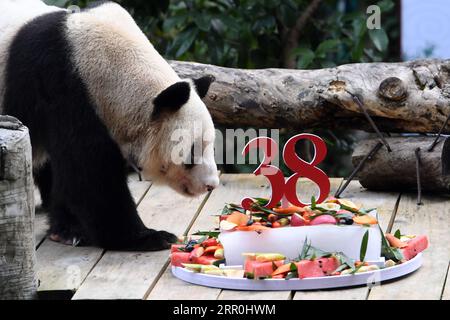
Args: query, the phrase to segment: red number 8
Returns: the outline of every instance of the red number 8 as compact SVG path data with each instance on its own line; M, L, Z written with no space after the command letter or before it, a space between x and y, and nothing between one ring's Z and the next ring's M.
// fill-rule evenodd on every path
M305 177L316 183L319 187L319 195L317 198L317 203L323 202L327 197L330 191L330 182L328 176L320 169L315 167L325 159L327 152L327 148L325 142L318 136L311 134L303 133L290 138L285 144L283 152L283 158L286 165L295 173L289 177L286 181L284 188L286 198L291 204L302 207L308 205L300 201L297 196L296 187L297 182L300 177ZM315 149L314 159L310 162L306 162L297 155L295 151L295 146L298 141L304 139L311 141Z
M283 159L288 168L295 172L295 173L285 180L284 176L281 171L276 167L269 164L274 159L278 152L278 145L273 139L266 137L260 137L253 139L244 147L243 156L247 155L251 149L259 148L264 150L264 159L254 172L255 175L262 175L266 176L270 183L272 191L271 197L269 201L266 205L267 208L273 208L284 196L291 204L302 207L309 205L300 201L297 196L296 187L297 182L300 177L305 177L316 183L319 187L319 195L316 203L323 202L329 194L330 188L330 184L328 176L320 169L315 166L322 162L327 154L327 150L325 142L318 136L311 134L303 133L290 138L286 143L283 150ZM313 144L315 149L314 159L310 162L306 162L297 155L295 151L295 146L298 141L304 139L310 140ZM240 204L249 211L253 202L252 198L244 198Z

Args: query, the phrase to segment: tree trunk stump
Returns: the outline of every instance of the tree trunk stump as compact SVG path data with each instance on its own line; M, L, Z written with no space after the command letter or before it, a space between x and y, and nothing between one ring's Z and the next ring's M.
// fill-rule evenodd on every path
M16 119L8 116L0 116L0 299L35 299L37 288L37 281L35 269L36 262L34 232L34 205L31 146L28 129Z
M415 151L418 147L419 149L421 188L424 191L437 192L444 192L448 193L450 190L450 139L441 137L439 142L430 153L428 149L435 139L435 137L396 137L386 138L393 151L389 153L384 145L371 159L370 158L356 176L364 188L375 190L397 190L395 191L417 190L416 158ZM354 151L352 157L353 166L356 166L370 151L379 141L378 139L370 139L359 142Z

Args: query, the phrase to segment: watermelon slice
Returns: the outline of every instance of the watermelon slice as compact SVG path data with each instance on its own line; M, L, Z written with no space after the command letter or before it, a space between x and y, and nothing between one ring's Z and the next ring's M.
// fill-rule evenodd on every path
M428 240L427 236L423 235L420 235L415 237L407 242L407 246L405 248L401 249L403 256L405 260L410 260L416 256L419 253L425 250L428 246Z
M171 253L176 252L184 252L181 250L179 250L184 248L187 246L184 244L172 244L171 247Z
M308 260L303 260L297 263L298 275L300 279L311 277L320 277L324 276L324 273L317 262L313 260L314 261Z
M255 260L251 260L247 259L244 266L245 274L249 277L255 278L256 279L269 276L280 266L284 264L284 260L273 261L265 262L260 262Z
M196 264L209 265L211 265L215 262L219 260L220 259L216 259L214 256L206 255L202 255L204 256L196 257L192 257L192 262Z
M337 258L333 257L328 257L330 258L322 258L315 260L319 265L319 266L326 275L330 275L338 268L340 264Z
M183 262L184 263L187 264L191 263L190 257L190 253L188 252L172 252L171 255L171 262L172 266L182 267Z
M339 264L338 260L334 257L329 258L322 258L314 260L303 260L297 263L298 274L301 279L305 278L314 277L322 277L330 274L338 268Z

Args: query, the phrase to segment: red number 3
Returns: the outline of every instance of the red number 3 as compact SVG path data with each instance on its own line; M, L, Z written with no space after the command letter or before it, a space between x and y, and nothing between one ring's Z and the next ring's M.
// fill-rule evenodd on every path
M328 176L320 169L315 166L323 161L327 153L326 143L319 137L312 134L303 133L290 138L286 143L283 150L283 159L288 168L296 172L285 180L284 176L280 169L270 164L278 152L278 145L273 139L266 137L260 137L253 139L244 147L243 156L247 155L250 150L257 148L264 150L264 159L254 172L255 175L263 175L269 180L272 190L272 194L270 199L266 206L268 208L274 207L284 196L291 204L302 207L309 205L300 201L297 196L296 187L297 182L300 177L305 177L316 183L319 187L319 194L317 203L324 202L330 191L330 182ZM295 151L295 146L298 141L304 139L308 140L313 143L315 150L314 159L310 162L305 161L298 156ZM244 198L240 204L246 209L250 211L253 200L250 198Z

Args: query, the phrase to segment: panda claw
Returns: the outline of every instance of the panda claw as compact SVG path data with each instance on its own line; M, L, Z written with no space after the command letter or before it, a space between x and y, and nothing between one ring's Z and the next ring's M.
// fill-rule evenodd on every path
M79 245L81 241L81 239L76 237L75 236L72 240L72 246L75 247Z
M49 239L55 242L57 242L65 245L69 245L75 247L82 245L83 245L83 239L78 237L74 237L71 239L65 239L58 235L58 234L53 233L49 235Z

